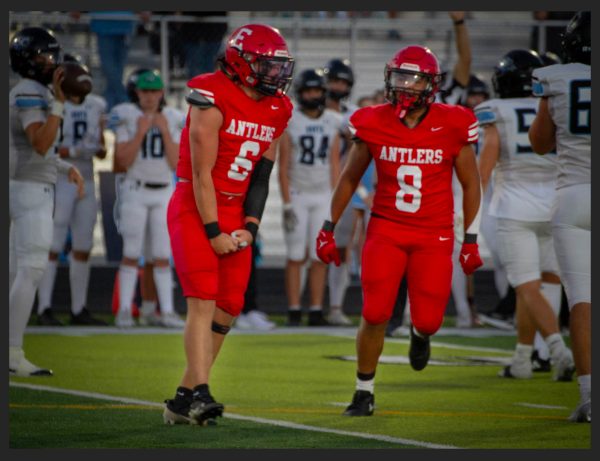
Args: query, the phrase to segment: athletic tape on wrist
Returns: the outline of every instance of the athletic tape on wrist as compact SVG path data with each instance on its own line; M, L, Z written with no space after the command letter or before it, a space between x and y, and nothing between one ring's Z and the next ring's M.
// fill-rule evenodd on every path
M361 185L357 188L356 192L360 199L365 200L369 195L369 193L366 187L362 185Z
M63 118L64 107L64 104L59 101L55 100L52 102L50 114L53 115Z
M80 151L76 148L73 146L69 148L69 157L72 158L78 158L80 155Z

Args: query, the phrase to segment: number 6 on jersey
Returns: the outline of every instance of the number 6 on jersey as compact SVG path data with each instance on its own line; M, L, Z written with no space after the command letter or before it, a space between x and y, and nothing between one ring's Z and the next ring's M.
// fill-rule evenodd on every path
M235 158L234 162L230 165L230 169L228 172L228 178L239 181L243 181L247 178L250 171L252 170L253 166L252 162L247 158L247 154L249 153L254 156L258 155L260 151L260 145L254 141L245 141L240 147L240 152Z

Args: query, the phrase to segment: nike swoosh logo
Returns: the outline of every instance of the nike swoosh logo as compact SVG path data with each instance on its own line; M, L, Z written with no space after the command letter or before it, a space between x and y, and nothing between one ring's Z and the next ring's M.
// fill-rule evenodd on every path
M371 412L375 409L374 408L373 404L369 404L368 406L369 412Z
M271 105L271 109L274 110L280 109L279 108L279 106L277 106Z
M177 395L182 396L184 396L184 393L180 392L177 392Z
M465 263L466 263L470 255L471 254L461 254L461 257L463 257Z
M442 241L446 241L450 239L450 237L445 237L439 236L439 240Z
M442 127L433 127L432 126L431 131L436 132L434 131L438 131L444 128Z
M317 242L318 246L319 249L323 247L327 242L325 241L319 241Z

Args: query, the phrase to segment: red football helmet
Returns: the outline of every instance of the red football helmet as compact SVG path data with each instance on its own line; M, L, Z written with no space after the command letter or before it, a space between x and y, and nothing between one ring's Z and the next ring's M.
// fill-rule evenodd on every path
M385 65L385 98L396 107L396 113L400 118L404 118L408 111L427 106L433 102L440 85L442 77L437 59L429 48L420 46L409 46L402 49Z
M243 85L253 88L266 95L281 97L286 92L291 82L294 64L294 60L290 56L286 42L278 30L268 25L256 24L249 24L236 29L227 40L224 59L226 73L236 76Z

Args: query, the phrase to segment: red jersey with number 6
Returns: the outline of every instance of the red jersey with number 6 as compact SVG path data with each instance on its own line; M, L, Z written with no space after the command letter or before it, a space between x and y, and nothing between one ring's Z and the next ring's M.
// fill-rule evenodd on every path
M350 130L354 136L366 143L375 163L377 174L377 185L373 204L372 213L398 223L430 229L435 228L451 228L453 224L453 207L452 176L455 159L464 145L478 141L478 122L472 111L460 106L433 103L424 117L415 128L408 128L395 114L393 107L390 103L362 108L355 112L350 119Z
M254 166L276 138L284 131L291 116L292 104L287 96L279 97L264 96L259 100L255 100L246 95L242 89L220 71L200 75L187 82L191 91L187 101L198 107L216 106L223 115L223 123L219 132L219 143L217 159L212 171L214 186L217 191L245 195ZM189 111L181 137L177 176L192 181L192 172L189 133L190 116Z

